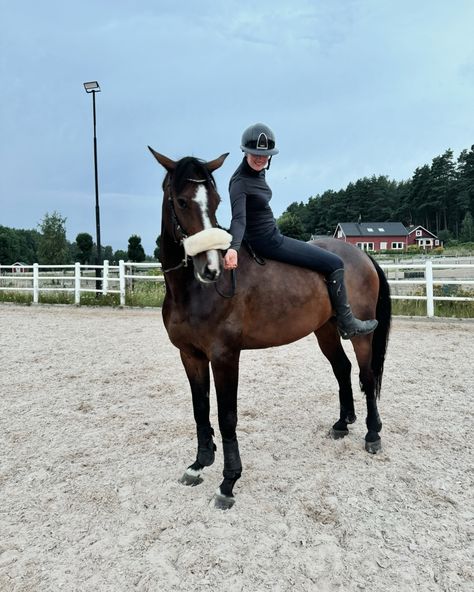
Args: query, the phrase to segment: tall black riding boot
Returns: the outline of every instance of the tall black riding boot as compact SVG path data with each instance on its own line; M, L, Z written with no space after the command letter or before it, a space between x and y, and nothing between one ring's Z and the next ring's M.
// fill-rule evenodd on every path
M338 329L340 334L343 339L349 339L355 336L368 334L374 331L378 324L377 320L369 320L363 321L354 317L350 306L347 299L347 295L344 280L344 269L341 268L330 274L327 279L328 288L330 299L336 314L336 320Z

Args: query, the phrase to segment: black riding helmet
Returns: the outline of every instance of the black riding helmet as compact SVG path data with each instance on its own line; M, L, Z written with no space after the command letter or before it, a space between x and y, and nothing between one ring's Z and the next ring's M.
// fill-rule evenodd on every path
M241 143L241 148L243 152L255 155L271 156L276 154L280 151L275 147L275 136L273 132L269 127L262 123L257 123L248 127L243 133Z

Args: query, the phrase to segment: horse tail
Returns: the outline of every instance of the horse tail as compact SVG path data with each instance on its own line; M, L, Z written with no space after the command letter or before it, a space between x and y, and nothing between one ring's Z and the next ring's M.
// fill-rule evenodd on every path
M379 277L379 294L376 309L376 318L378 321L378 325L374 332L372 344L372 357L371 366L375 382L375 393L377 398L380 398L385 357L387 349L391 324L392 308L390 294L390 288L384 272L374 259L370 257Z

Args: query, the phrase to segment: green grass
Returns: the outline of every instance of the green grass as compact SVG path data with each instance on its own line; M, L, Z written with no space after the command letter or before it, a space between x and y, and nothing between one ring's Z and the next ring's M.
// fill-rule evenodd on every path
M132 289L126 291L126 306L139 307L161 307L163 303L165 292L165 286L161 283L152 283L136 282ZM85 306L108 306L115 307L120 306L120 298L118 294L97 295L94 293L81 293L80 305ZM74 292L40 292L39 299L39 304L56 304L73 305L75 302ZM11 291L7 292L0 291L0 302L9 302L28 305L33 303L33 297L31 293L25 292L15 292Z
M120 298L118 294L114 294L98 295L98 296L94 293L86 293L81 295L80 304L86 306L110 306L112 307L120 305Z
M434 305L434 314L438 317L474 318L474 302L470 302L435 300ZM427 308L426 301L412 300L392 299L392 310L394 315L407 316L427 316ZM463 289L461 286L451 285L443 285L439 286L434 286L434 297L474 297L474 290ZM426 295L424 287L416 290L412 295L422 296Z
M435 301L434 308L434 313L436 317L455 318L474 318L474 302L461 302L439 301ZM398 316L418 316L427 317L426 301L408 300L398 300L392 300L392 314Z
M19 292L7 291L9 292L0 291L0 302L10 302L20 304L33 304L33 297L31 293L27 292Z
M138 307L160 307L162 306L165 294L165 287L164 283L136 281L132 290L127 291L126 296L126 305Z

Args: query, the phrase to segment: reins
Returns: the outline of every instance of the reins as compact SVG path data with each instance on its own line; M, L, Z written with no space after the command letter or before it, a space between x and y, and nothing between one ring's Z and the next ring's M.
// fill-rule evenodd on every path
M214 285L215 289L219 296L228 299L232 298L235 294L236 288L236 271L237 270L233 269L229 272L231 273L231 293L227 295L227 294L222 293L219 289L217 285L217 281Z

